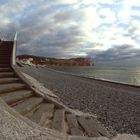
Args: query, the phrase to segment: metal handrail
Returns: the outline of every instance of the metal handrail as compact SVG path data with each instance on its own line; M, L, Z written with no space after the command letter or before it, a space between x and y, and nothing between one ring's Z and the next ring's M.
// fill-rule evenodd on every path
M17 40L17 35L18 35L16 31L13 43L13 47L11 59L11 65L16 65L16 54Z

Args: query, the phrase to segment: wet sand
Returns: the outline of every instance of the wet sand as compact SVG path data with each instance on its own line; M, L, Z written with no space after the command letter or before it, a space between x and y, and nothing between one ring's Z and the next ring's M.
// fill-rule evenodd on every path
M19 69L37 79L39 82L43 83L45 87L53 91L60 99L63 103L71 108L78 109L82 111L94 114L97 116L98 120L102 122L107 127L111 129L112 129L118 133L123 133L136 134L140 136L140 88L136 87L132 87L127 85L116 84L112 83L85 78L74 76L53 71L49 69L45 68L37 68L29 66L24 66Z

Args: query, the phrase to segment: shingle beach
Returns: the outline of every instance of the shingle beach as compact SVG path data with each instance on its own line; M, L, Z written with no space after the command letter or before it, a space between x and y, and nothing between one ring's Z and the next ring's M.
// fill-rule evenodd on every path
M24 66L19 69L26 73L38 80L39 82L43 83L45 87L53 91L60 99L64 104L71 108L76 109L96 115L99 121L101 121L104 125L110 129L112 129L118 133L123 133L136 134L140 136L140 88L136 87L130 87L132 86L110 83L96 80L92 79L84 78L56 72L47 68L37 68L29 66Z

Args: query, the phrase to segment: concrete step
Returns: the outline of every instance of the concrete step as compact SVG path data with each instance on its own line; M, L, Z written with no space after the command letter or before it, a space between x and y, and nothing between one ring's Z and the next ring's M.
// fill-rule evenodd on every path
M2 42L2 44L0 44L0 49L12 49L12 45L11 44L7 45L6 43L8 42Z
M23 102L25 100L20 100L18 101L13 103L8 106L13 107Z
M0 62L6 62L8 62L6 61L11 62L10 59L11 61L11 57L10 56L4 57L0 56ZM4 60L5 61L3 61L3 60Z
M6 67L0 67L0 71L1 70L0 72L10 72L14 71L10 68L12 67L10 66ZM4 70L5 68L5 71ZM6 69L7 69L7 70L6 71ZM8 71L8 69L9 69L9 70ZM10 71L10 69L11 69L11 70Z
M10 63L9 59L8 61L0 61L0 64L10 64Z
M14 104L13 103L27 98L32 96L33 91L29 90L21 90L17 91L11 92L7 94L2 94L4 95L0 96L6 103L10 105L10 104Z
M23 115L27 114L29 112L34 109L34 108L40 104L41 104L41 103L43 100L43 98L39 97L33 97L29 98L15 106L13 108L17 111Z
M29 112L24 115L26 117L29 119L30 119L30 118L33 114L40 106L37 106L34 108ZM14 104L14 106L15 106L15 105Z
M80 136L84 136L84 135L83 131L79 128L80 126L78 124L76 116L73 114L67 114L66 116L69 128L70 132L70 134Z
M48 127L46 128L51 128L52 120L53 115L54 111L54 110L53 106L50 106L50 108L48 108L47 112L44 112L41 117L39 124L41 126Z
M12 50L8 48L0 48L0 52L3 51L9 52L10 51L11 53Z
M8 58L11 56L11 52L9 53L4 53L0 52L0 57L1 57L5 58L3 57Z
M0 44L0 50L3 49L8 49L8 50L12 48L10 47L8 47L4 44Z
M0 59L0 63L4 63L5 61L5 63L10 62L10 59L6 59L8 60L4 59L4 60Z
M8 49L9 50L5 49L0 49L0 53L4 53L2 52L7 53L11 53L12 50Z
M6 59L10 59L8 58L12 55L10 54L6 54L0 53L0 57L2 57ZM3 58L2 60L4 60Z
M8 48L0 48L0 52L3 51L8 52L12 52L12 49Z
M6 52L1 52L0 50L0 56L10 56L11 55L11 51L10 53Z
M5 55L5 57L10 56L11 56L11 52L9 53L4 53L0 52L0 56L4 57Z
M66 133L67 129L66 131L66 127L65 124L66 126L65 119L65 109L57 109L54 114L54 116L51 128L59 131L62 132Z
M1 46L1 43L0 46L0 50L8 50L12 48L6 48L5 46Z
M89 137L97 137L101 136L97 129L97 127L91 120L91 119L83 117L85 116L80 116L79 118L78 116L78 122L79 122L81 126L85 131Z
M41 125L43 125L47 120L48 118L48 120L53 116L54 108L54 104L44 103L42 103L38 109L38 110L35 111L30 118L30 120L31 120Z
M11 48L1 47L0 46L0 50L4 50L11 51L12 49Z
M10 68L0 68L0 72L11 72L13 70Z
M15 76L15 73L11 72L0 72L0 78L13 77Z
M11 55L11 54L0 53L0 58L9 58ZM1 59L3 60L5 59Z
M1 94L14 91L19 90L26 88L26 85L24 84L14 83L10 83L8 84L4 84L0 85L0 94Z
M20 80L17 78L0 78L0 84L13 83L18 82Z
M0 50L0 56L4 56L5 54L5 56L9 55L10 57L11 53L12 52L5 53L7 52L1 52Z
M85 129L86 127L84 123L86 123L86 125L90 124L88 127L91 129L86 131L90 133L90 130L94 130L91 132L94 133L90 135L92 136L96 135L96 131L102 136L107 136L105 137L111 138L112 136L104 126L98 122L98 120L94 118L90 118L86 119L82 117L80 117L79 120L80 123Z
M0 56L10 56L11 55L11 51L10 53L6 53L0 52Z
M9 67L10 67L10 64L0 64L0 68Z
M5 67L5 65L10 66L10 62L4 63L5 62L0 62L0 65L2 65L2 67Z
M8 55L3 54L3 56L1 53L0 58L6 58L4 59L0 59L0 61L10 60L9 59L9 57L12 55L6 54Z
M9 55L0 55L0 60L10 60L11 59L11 55L7 54Z
M7 48L3 46L2 47L0 43L0 51L7 51L5 50L10 51L11 49L12 48Z
M3 60L6 61L6 60L10 61L11 57L12 56L6 55L8 56L1 56L0 54L0 60L3 61Z
M10 48L0 47L0 51L12 51L12 49Z
M3 61L4 60L5 61L9 61L10 63L11 56L0 56L0 60Z
M11 51L7 51L5 50L1 51L0 49L0 55L4 55L3 54L7 55L7 54L11 55Z
M1 54L4 53L6 54L7 53L11 54L12 52L12 50L0 49L0 52Z
M0 61L7 61L7 60L10 60L9 57L4 59L0 59ZM2 56L0 56L2 58ZM3 56L4 57L4 56Z

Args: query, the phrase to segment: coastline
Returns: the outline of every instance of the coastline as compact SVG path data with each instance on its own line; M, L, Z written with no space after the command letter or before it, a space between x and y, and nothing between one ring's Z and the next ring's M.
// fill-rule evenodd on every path
M52 67L47 67L47 69L48 69L55 72L64 74L73 76L81 78L86 78L84 79L92 80L100 82L112 84L116 85L125 86L129 87L140 88L140 85L134 85L121 82L113 81L105 79L100 79L88 77L81 75L72 74L70 73L57 70L56 70Z
M96 81L96 83L101 84L103 84L107 86L109 85L110 86L115 86L115 88L121 88L123 89L121 90L126 89L130 91L133 90L131 91L135 91L139 92L140 90L140 86L138 85L133 85L125 83L118 82L114 81L111 81L103 79L99 79L87 77L82 75L78 75L65 72L56 70L50 67L48 67L46 68L50 70L61 74L65 74L66 75L75 77L91 81L92 83L92 81ZM139 95L140 97L140 94Z
M100 80L91 78L72 75L67 73L61 72L56 71L49 68L39 68L24 66L26 67L20 68L22 72L23 71L26 72L35 78L39 81L44 84L44 86L53 91L60 98L63 103L72 108L75 108L85 112L87 112L98 115L97 116L98 120L99 120L106 125L105 126L111 129L113 128L117 133L123 133L123 132L131 134L139 134L140 118L139 108L140 102L140 87L138 86L129 85L118 83L117 84L113 82Z

